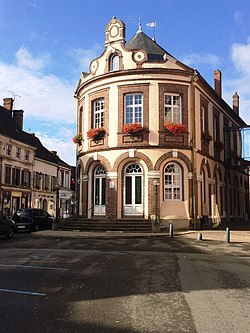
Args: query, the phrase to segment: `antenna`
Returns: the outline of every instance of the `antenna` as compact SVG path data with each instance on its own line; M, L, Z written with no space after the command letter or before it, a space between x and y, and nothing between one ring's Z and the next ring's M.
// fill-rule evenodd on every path
M12 94L14 102L13 105L13 109L17 108L16 107L15 105L16 97L21 98L21 96L17 94L16 94L13 92L11 91L7 91L10 92Z

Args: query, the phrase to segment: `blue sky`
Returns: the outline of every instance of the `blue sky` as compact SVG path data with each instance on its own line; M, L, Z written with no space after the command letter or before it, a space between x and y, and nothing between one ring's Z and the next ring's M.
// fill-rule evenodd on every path
M137 32L139 19L142 24L142 29L148 36L153 37L153 29L145 25L149 22L156 21L156 42L177 59L198 70L205 79L213 86L213 71L218 68L222 71L223 98L231 105L232 96L236 90L240 97L240 115L248 124L250 121L250 0L244 0L143 0L132 1L96 0L0 0L0 104L3 98L15 96L15 108L24 110L24 131L35 133L49 150L57 150L60 157L71 165L75 165L75 147L71 140L75 134L76 104L73 96L81 71L88 71L90 61L102 53L104 46L104 32L106 25L114 15L126 23L126 35L127 41Z

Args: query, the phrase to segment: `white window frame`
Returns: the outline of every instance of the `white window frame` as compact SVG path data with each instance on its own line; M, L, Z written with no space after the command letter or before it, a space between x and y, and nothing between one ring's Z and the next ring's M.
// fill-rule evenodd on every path
M164 200L167 201L167 200L182 201L183 190L182 189L182 170L180 166L176 163L174 162L170 162L165 166L164 171ZM174 172L169 172L165 170L169 167L174 167ZM167 182L167 177L169 180L168 184Z
M143 127L143 94L141 93L137 93L133 94L125 94L124 97L124 123L125 125L133 123L140 123ZM128 99L129 97L130 101Z
M180 94L166 93L164 95L164 122L182 123L182 97ZM179 104L176 104L176 100L179 100Z
M104 98L101 98L94 101L93 102L93 127L96 128L103 127L104 125L104 119L105 103Z

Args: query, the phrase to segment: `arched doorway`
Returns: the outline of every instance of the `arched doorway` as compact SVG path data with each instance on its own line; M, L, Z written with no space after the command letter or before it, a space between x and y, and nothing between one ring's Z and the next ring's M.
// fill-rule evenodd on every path
M136 163L133 163L128 165L125 169L124 176L124 215L127 216L139 215L143 215L143 171L140 165Z
M94 189L93 193L94 197L94 215L105 215L106 211L106 171L104 167L100 165L99 165L95 168L94 173Z

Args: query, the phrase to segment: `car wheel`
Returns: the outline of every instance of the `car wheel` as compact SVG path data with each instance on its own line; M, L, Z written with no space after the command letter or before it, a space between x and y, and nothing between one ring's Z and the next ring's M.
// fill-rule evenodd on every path
M14 228L10 228L5 236L5 238L10 239L12 239L14 235Z

